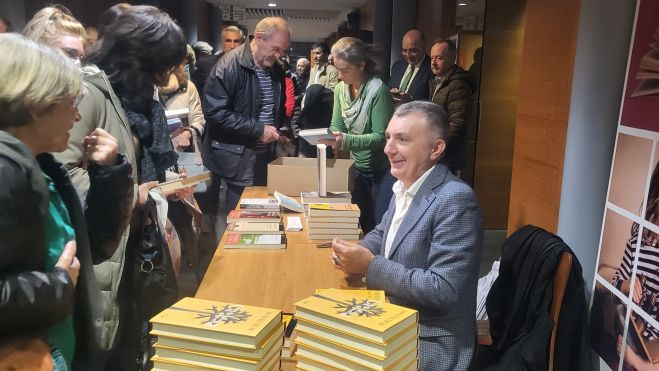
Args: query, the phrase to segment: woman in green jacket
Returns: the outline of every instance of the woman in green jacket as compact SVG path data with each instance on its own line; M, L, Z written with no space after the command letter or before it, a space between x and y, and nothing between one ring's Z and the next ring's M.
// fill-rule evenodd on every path
M355 162L355 181L352 193L352 202L357 204L361 211L360 222L363 232L367 233L379 223L389 204L392 194L392 188L395 178L391 175L389 162L384 152L386 128L393 113L393 98L386 84L375 76L375 63L372 58L369 46L359 39L345 36L332 46L332 55L341 80L335 87L334 106L330 129L334 134L336 140L328 144L350 152L351 157Z

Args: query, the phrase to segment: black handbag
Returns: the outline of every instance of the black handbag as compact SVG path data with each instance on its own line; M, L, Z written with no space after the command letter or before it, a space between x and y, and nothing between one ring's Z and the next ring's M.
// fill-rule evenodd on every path
M158 223L157 209L155 200L149 196L143 209L144 213L141 236L136 253L133 280L133 297L138 308L143 316L148 319L170 306L176 301L178 296L176 276L168 245Z

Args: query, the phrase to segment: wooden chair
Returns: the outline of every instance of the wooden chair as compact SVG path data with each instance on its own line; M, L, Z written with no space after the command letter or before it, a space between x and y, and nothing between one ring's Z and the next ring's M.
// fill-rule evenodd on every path
M560 259L554 275L553 286L553 295L550 310L550 316L553 322L549 346L548 370L553 371L554 353L557 328L560 312L568 279L572 264L573 256L568 252L563 252ZM489 329L489 323L485 324L486 321L479 321L479 333L478 344L487 346L492 345L492 339L488 331L487 335L483 334L482 330L486 325Z

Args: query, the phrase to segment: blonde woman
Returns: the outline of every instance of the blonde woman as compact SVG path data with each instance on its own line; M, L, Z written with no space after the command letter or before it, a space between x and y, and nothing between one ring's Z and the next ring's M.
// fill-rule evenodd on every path
M0 39L0 55L12 56L0 64L0 81L12 81L12 84L0 84L0 176L4 180L0 192L0 233L5 237L0 240L0 326L0 341L27 334L41 334L50 342L55 370L67 370L74 364L81 369L103 369L98 362L98 323L102 321L100 295L94 275L93 261L103 257L102 247L107 239L117 239L126 225L122 211L132 203L132 184L129 164L117 152L117 141L101 128L85 137L82 144L85 148L84 159L92 186L86 196L84 209L67 173L49 152L59 152L67 148L69 131L80 118L78 106L83 95L79 69L61 53L16 34L1 34Z
M84 49L83 45L86 40L86 34L85 29L80 22L71 15L65 8L58 6L48 6L38 11L27 24L23 30L23 34L30 39L52 46L59 49L78 64L84 55Z

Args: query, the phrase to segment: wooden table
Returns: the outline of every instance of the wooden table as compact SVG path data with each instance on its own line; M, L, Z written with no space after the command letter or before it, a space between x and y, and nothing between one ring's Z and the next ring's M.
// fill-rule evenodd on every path
M319 288L361 288L365 286L360 279L348 279L342 271L335 269L330 260L331 248L318 248L316 243L311 243L307 237L306 222L302 214L294 213L283 213L283 220L286 225L286 216L295 215L301 216L303 228L300 232L286 232L288 248L279 250L224 249L224 236L220 243L196 294L198 298L280 309L285 313L295 313L294 303L311 295ZM266 187L248 187L243 194L243 198L267 197Z

